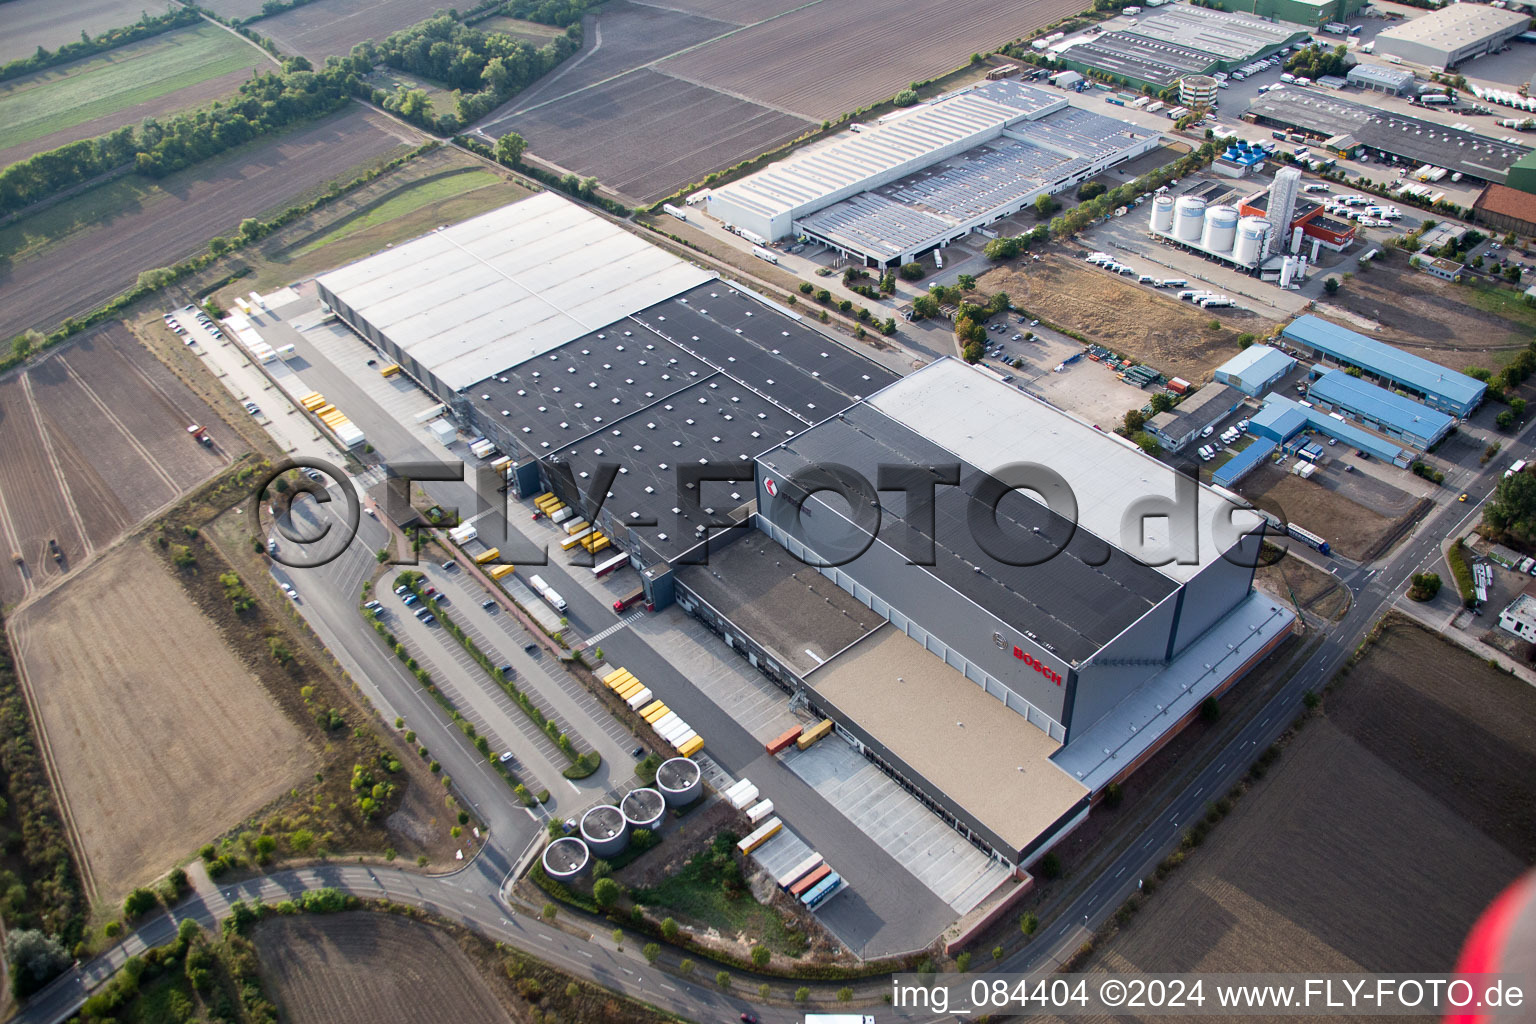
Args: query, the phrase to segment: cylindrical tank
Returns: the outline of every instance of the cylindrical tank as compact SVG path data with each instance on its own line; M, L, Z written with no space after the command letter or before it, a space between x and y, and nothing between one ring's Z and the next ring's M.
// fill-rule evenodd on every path
M1213 252L1230 252L1234 247L1236 231L1239 215L1236 208L1222 205L1210 207L1205 211L1204 224L1201 239L1201 247Z
M629 840L628 822L619 808L612 805L598 805L587 811L580 820L580 833L582 838L591 849L593 855L599 857L611 857L625 849Z
M591 856L586 844L577 838L568 836L556 839L547 846L542 856L542 863L545 873L554 880L561 881L573 878L584 872L590 863Z
M656 787L662 794L668 806L685 806L702 796L702 775L698 764L686 757L675 757L664 762L657 768Z
M1288 289L1291 285L1295 276L1296 261L1292 256L1283 256L1279 282L1279 287L1283 289Z
M1167 233L1172 231L1174 216L1174 199L1166 195L1158 195L1152 200L1151 221L1151 227L1154 232Z
M1192 243L1198 243L1202 234L1206 204L1204 199L1191 196L1183 196L1176 200L1174 218L1174 236L1181 240Z
M1237 223L1236 238L1233 250L1233 259L1241 265L1251 266L1257 263L1263 254L1263 244L1269 229L1267 221L1260 217L1243 217Z
M655 830L662 821L666 808L666 802L661 792L652 788L641 788L632 791L624 797L620 805L621 812L631 828L642 828Z

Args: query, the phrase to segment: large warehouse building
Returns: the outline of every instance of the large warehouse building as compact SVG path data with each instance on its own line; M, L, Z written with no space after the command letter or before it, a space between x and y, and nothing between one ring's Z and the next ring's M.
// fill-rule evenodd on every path
M1324 372L1308 389L1308 398L1316 405L1341 412L1359 420L1381 433L1421 450L1431 448L1447 435L1455 421L1451 415L1435 410L1389 390L1355 377L1343 370L1335 369Z
M1343 367L1354 367L1399 389L1417 396L1427 406L1464 419L1481 404L1486 391L1485 383L1308 313L1284 327L1282 334L1291 345L1304 353L1329 359Z
M435 260L462 261L478 232L438 232L323 277L322 297L342 318L442 400L462 427L483 435L512 460L508 478L521 498L551 490L625 552L654 608L677 602L808 707L834 720L841 735L987 853L1012 865L1028 863L1085 817L1093 795L1130 772L1291 632L1293 612L1252 589L1258 519L1136 449L951 358L901 378L801 322L796 314L662 255L628 254L655 289L640 297L620 274L601 284L568 259L588 246L596 217L557 197L534 197L548 218L515 208L486 215L591 287L574 290L558 275L535 287L522 267L498 265L504 284L475 308L484 324L511 325L510 311L537 300L573 319L564 342L503 327L464 373L457 336L391 338L388 325L456 321L460 291L399 285L415 312L384 305L400 265L436 280ZM1050 509L1016 486L1010 463L1048 466ZM865 509L884 518L859 551ZM943 482L925 500L923 479ZM474 250L495 265L497 249Z
M1307 33L1293 25L1278 24L1248 14L1178 3L1156 9L1127 23L1116 23L1114 30L1073 43L1059 54L1062 66L1085 73L1091 71L1114 76L1136 88L1166 89L1188 75L1205 75L1234 68L1306 38Z
M1442 71L1451 69L1467 61L1499 49L1530 26L1529 15L1480 3L1451 3L1435 11L1420 15L1381 31L1375 38L1375 53L1395 56L1412 63Z
M1532 151L1530 147L1480 135L1467 130L1346 100L1316 89L1292 87L1277 87L1251 101L1244 119L1303 133L1321 141L1349 134L1371 158L1396 157L1414 165L1430 164L1481 181L1504 182L1513 164Z
M1152 149L1158 144L1158 133L1070 106L1063 97L1015 81L986 82L806 150L710 193L709 212L731 227L771 240L800 235L819 241L869 265L889 265L910 260L1024 208L1038 196L1062 191L1108 168Z

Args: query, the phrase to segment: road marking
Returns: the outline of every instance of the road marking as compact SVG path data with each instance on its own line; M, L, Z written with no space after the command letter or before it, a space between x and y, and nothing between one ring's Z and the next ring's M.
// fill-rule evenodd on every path
M590 959L594 959L594 954L586 950L580 950L582 955L586 956Z

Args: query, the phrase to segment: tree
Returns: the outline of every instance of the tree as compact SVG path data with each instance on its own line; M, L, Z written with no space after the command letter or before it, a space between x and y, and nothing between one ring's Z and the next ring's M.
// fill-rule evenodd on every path
M771 951L765 946L758 944L752 947L750 955L753 965L760 969L767 966L771 958Z
M71 959L58 940L36 929L23 929L9 932L6 938L6 954L11 973L12 992L19 998L24 998L39 990L70 965Z
M1412 600L1422 602L1428 601L1434 598L1441 588L1442 581L1438 574L1434 573L1413 574L1407 596Z
M611 878L603 878L594 882L592 889L593 897L600 907L607 908L612 907L618 900L621 894L620 886Z
M976 284L976 280L974 276L970 274L960 274L957 279L957 286L963 290L968 291L974 290Z
M1161 451L1161 445L1156 439L1143 432L1139 432L1131 438L1145 453L1154 456L1158 455Z
M901 266L899 272L901 277L906 280L914 281L919 280L926 276L926 270L920 263L914 262L909 262Z
M728 972L722 969L718 971L715 976L715 980L718 987L723 990L728 990L731 985L731 977Z
M680 930L678 923L672 917L666 917L661 923L661 932L663 937L670 942L674 942L677 940Z
M1174 401L1172 396L1165 392L1158 392L1152 396L1149 403L1154 413L1154 414L1168 411L1174 407Z
M1221 713L1221 708L1219 703L1215 697L1207 697L1201 704L1200 709L1201 719L1209 723L1212 723L1220 719Z
M1085 201L1097 198L1106 192L1107 188L1103 183L1095 181L1085 181L1077 189L1077 197L1079 201Z
M972 959L972 954L967 951L958 955L956 959L956 968L959 973L964 973L968 972Z
M810 991L808 987L801 986L796 989L794 995L795 1002L805 1002L809 999Z
M514 131L503 136L497 140L494 150L496 159L501 163L513 166L519 166L527 147L526 141L521 135Z
M1132 409L1125 414L1123 420L1124 431L1127 436L1137 433L1143 429L1146 419L1145 414L1139 409Z
M1001 236L987 242L984 248L984 255L990 260L996 262L1012 258L1019 255L1021 242L1017 237Z
M1498 413L1495 420L1497 428L1504 431L1509 431L1515 426L1515 418L1514 413L1506 409Z
M642 949L642 954L648 962L654 964L659 957L661 950L660 946L653 942L644 945Z
M837 991L836 996L839 1002L847 1003L851 1001L854 994L851 987L844 986Z
M680 973L686 977L694 973L696 966L695 962L689 958L684 958L679 962L678 969Z
M1324 289L1327 294L1331 296L1337 293L1340 287L1339 279L1334 277L1327 277L1324 282Z
M909 88L897 93L894 99L895 104L902 107L909 107L917 103L919 98L916 91Z
M1509 407L1511 411L1517 419L1522 418L1527 407L1527 402L1524 398L1515 397L1509 399Z
M1038 196L1034 204L1037 215L1041 217L1047 217L1054 213L1060 209L1060 203L1048 194L1043 194Z

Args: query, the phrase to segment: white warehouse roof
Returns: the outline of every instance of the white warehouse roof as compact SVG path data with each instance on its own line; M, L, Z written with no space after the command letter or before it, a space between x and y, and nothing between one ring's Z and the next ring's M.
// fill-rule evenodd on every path
M943 358L885 388L867 400L868 404L981 470L995 474L1001 467L1020 462L1037 462L1062 475L1076 502L1076 523L1080 528L1123 551L1129 539L1122 526L1134 503L1150 495L1174 496L1176 475L1173 469L1130 444L952 358ZM1186 583L1239 540L1238 532L1255 530L1261 522L1256 513L1240 510L1208 486L1198 486L1198 564L1171 563L1153 568L1173 580ZM1149 551L1161 550L1167 544L1169 523L1166 518L1144 518L1142 536ZM1230 511L1232 526L1218 536L1211 525ZM1028 496L1040 501L1040 496L1026 490Z
M802 216L852 194L869 189L998 135L1008 125L1067 105L1064 98L1012 81L988 82L919 107L897 119L841 135L830 142L804 150L736 182L714 189L709 202L727 204L768 220L785 215Z
M1529 22L1529 17L1516 11L1472 3L1454 3L1387 28L1378 33L1377 40L1401 41L1450 52L1480 42L1490 36Z
M368 323L452 389L460 389L711 279L714 275L682 261L620 227L555 194L541 193L453 226L442 229L319 277L317 282L349 307L356 318Z

